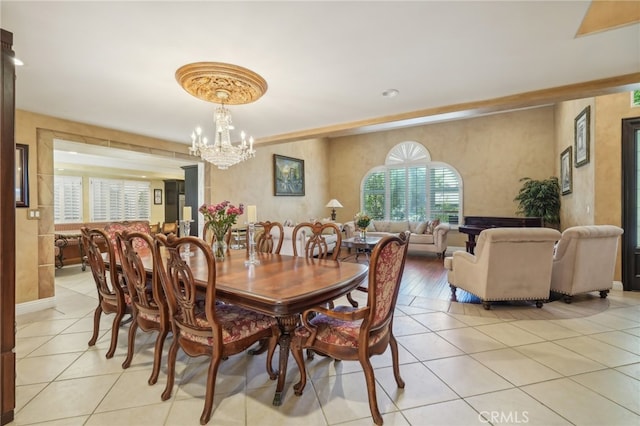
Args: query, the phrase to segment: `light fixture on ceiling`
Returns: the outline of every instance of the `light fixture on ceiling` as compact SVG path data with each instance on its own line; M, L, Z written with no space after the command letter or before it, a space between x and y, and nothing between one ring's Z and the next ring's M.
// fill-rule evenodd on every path
M224 105L236 105L254 102L262 96L267 90L267 83L263 78L251 70L235 65L213 62L200 62L185 65L178 69L175 75L178 82L188 93L200 99L221 105L215 110L214 120L215 128L215 138L212 144L207 138L202 136L202 130L199 126L191 135L191 141L190 154L199 156L204 160L215 165L220 169L225 169L255 156L254 141L252 137L247 140L245 132L241 132L240 141L236 144L232 144L230 131L234 129L230 112Z
M400 92L396 89L388 89L382 92L382 94L383 97L389 97L387 98L396 97L399 93Z
M331 199L326 205L325 207L332 208L331 218L332 222L336 220L336 208L341 208L344 206L336 199Z

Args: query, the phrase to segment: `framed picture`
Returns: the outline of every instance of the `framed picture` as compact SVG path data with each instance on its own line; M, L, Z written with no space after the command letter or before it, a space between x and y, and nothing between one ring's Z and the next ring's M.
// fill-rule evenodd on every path
M16 144L15 155L15 197L16 207L29 207L29 193L28 189L29 187L28 180L29 176L28 171L28 150L29 146L24 144Z
M566 195L572 193L572 147L570 146L564 150L560 156L560 182L562 195Z
M292 158L274 154L273 160L274 164L274 196L305 196L304 164L304 160Z
M154 204L157 205L162 204L162 189L154 189Z
M587 106L575 119L574 131L575 133L575 167L579 167L589 163L590 132L590 106Z

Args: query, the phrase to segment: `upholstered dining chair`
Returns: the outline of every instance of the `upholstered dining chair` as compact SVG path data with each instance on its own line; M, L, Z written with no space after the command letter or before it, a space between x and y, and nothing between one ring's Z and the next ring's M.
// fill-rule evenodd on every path
M480 234L473 254L461 251L454 252L452 256L445 258L444 265L448 272L448 280L451 290L451 301L457 301L456 291L458 287L481 299L483 307L489 310L493 301L535 301L536 307L541 308L544 302L549 299L554 244L560 237L560 232L551 228L516 227L512 228L494 228L483 230Z
M266 222L259 222L255 225L262 229L258 231L255 236L255 250L258 252L279 254L283 243L284 235L284 230L282 224L278 222L264 221ZM249 248L249 241L247 241L247 251ZM249 233L247 233L247 239L250 238ZM277 242L273 239L277 236ZM273 235L275 231L276 235Z
M556 246L554 255L551 279L551 292L563 294L563 300L567 303L571 303L574 295L598 290L601 298L606 298L613 285L614 274L620 236L623 234L623 229L613 225L591 225L570 227L565 230Z
M180 348L189 356L194 357L204 355L210 357L205 394L205 404L200 420L200 424L206 424L211 418L217 373L220 362L225 358L241 352L260 340L269 339L269 346L275 348L280 333L277 322L274 318L227 303L216 303L216 268L214 256L210 245L200 238L188 236L179 238L174 235L165 236L159 233L155 238L158 243L155 247L166 249L167 257L156 255L156 265L167 300L170 314L173 339L169 350L166 388L162 394L162 401L169 399L174 385L177 353ZM190 264L191 259L203 258L207 275L205 306L197 301L198 289ZM191 249L195 249L195 254L186 262L180 254L185 244L189 244ZM270 372L270 360L266 360Z
M178 221L174 221L172 222L165 222L162 224L161 233L167 235L171 233L178 235Z
M106 225L104 229L108 236L112 246L116 249L117 244L116 237L116 233L126 230L139 232L149 234L151 234L151 227L148 221L144 220L139 220L135 221L131 221L111 222ZM140 240L135 240L134 242L136 246L143 246L145 244Z
M349 306L340 306L330 309L321 306L305 311L301 317L302 325L295 330L292 342L292 351L300 372L300 380L294 387L296 395L302 395L306 382L306 376L303 353L304 348L329 356L337 360L358 360L364 372L371 414L375 424L382 425L383 421L377 404L375 376L370 360L370 356L383 354L390 346L392 357L394 377L399 388L404 388L405 384L400 375L397 342L393 334L393 317L405 263L410 233L406 231L398 236L386 236L373 248L369 268L367 305L360 308Z
M123 275L127 285L131 303L132 319L129 331L127 355L121 366L126 369L130 366L134 354L136 333L138 328L146 332L157 331L157 335L155 344L153 368L148 382L151 386L156 383L159 375L163 348L166 337L171 329L169 319L169 315L165 296L154 268L150 278L140 257L139 252L145 251L151 253L154 264L157 251L154 247L154 240L149 234L124 230L124 231L116 233L117 243L117 251L121 266Z
M293 252L294 256L303 256L309 258L315 257L318 258L328 258L333 260L337 260L339 255L342 238L340 230L334 223L308 222L303 222L294 227L292 236ZM299 233L305 232L305 239L300 239ZM299 240L304 245L303 247L298 247Z
M117 268L113 267L107 268L99 245L106 246L106 255L110 261L115 259L115 247L111 244L104 244L104 241L109 241L109 235L102 229L89 229L83 226L81 230L84 248L97 290L98 296L98 305L95 310L94 315L93 334L87 345L94 346L98 337L101 314L115 314L112 325L110 346L106 354L106 358L112 358L116 349L119 329L124 315L131 312L129 295L125 285L120 279Z

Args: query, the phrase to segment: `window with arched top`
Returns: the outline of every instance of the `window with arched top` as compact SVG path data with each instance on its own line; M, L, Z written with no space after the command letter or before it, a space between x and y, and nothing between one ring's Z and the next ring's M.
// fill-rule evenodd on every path
M361 186L361 210L376 220L398 220L421 221L439 219L444 222L457 223L462 207L462 181L458 172L451 166L445 163L432 161L429 151L422 145L416 142L408 141L394 146L387 155L384 165L374 167L363 178Z

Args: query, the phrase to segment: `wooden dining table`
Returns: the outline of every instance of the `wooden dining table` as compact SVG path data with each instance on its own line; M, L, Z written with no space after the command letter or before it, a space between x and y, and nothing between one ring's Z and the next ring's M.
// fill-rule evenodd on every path
M278 380L272 405L281 405L290 351L291 334L300 323L300 314L307 309L330 302L354 290L367 277L368 265L330 260L265 253L257 253L256 257L261 263L245 265L247 254L246 250L230 250L224 260L216 262L216 298L228 303L231 303L275 317L280 327ZM207 287L206 263L203 256L195 253L182 257L189 263L196 282L203 287ZM151 272L153 267L150 253L139 252L147 271Z

